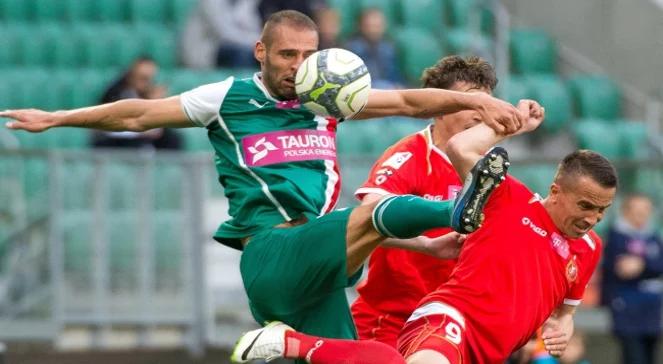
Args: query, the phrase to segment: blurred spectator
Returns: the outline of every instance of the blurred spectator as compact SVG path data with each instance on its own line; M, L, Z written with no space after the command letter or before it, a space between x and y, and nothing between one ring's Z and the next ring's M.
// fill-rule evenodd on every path
M272 13L282 10L295 10L303 13L314 19L315 11L320 8L325 7L327 1L323 0L259 0L258 8L262 22L263 24Z
M340 45L338 39L340 31L340 17L336 9L324 7L317 10L315 19L319 29L319 49L338 48Z
M403 82L402 76L399 71L396 46L393 42L385 37L386 23L385 17L381 10L376 8L369 8L363 11L359 19L358 29L359 33L348 41L346 45L347 49L355 53L363 59L371 75L373 85L377 88L397 88L401 86Z
M140 57L134 61L127 71L109 86L101 98L100 103L107 103L130 98L152 99L163 98L166 94L166 88L155 84L155 77L158 71L158 65L150 57ZM96 131L93 135L93 146L98 147L131 147L135 148L146 147L177 149L181 148L181 142L178 134L172 130L162 129L155 129L144 133L130 132L108 132Z
M663 274L663 245L650 224L653 211L652 201L646 196L638 194L629 196L624 200L619 218L610 230L605 249L603 268L603 301L611 311L613 332L621 343L624 364L654 364L657 344L661 331L661 308L663 285L659 279Z
M215 66L226 67L255 67L257 64L253 54L256 39L259 39L262 27L257 8L259 0L200 0L196 8L190 15L180 40L180 54L184 65L193 68L211 68Z

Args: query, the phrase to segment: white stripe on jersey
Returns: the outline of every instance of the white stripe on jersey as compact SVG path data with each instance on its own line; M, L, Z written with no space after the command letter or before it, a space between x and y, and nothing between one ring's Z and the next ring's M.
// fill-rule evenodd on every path
M324 215L329 210L334 208L338 201L338 195L335 200L333 199L336 189L339 188L338 184L340 184L340 177L335 169L337 160L324 160L325 169L325 173L327 177L327 182L325 190L325 202L320 211L320 216ZM327 131L327 127L329 122L325 117L315 116L315 120L318 124L317 130Z

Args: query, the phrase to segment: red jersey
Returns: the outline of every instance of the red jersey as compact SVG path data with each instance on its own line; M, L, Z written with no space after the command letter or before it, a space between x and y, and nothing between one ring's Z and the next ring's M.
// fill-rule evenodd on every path
M468 324L466 339L470 350L465 361L472 363L501 363L515 350L525 344L556 308L562 304L576 305L580 303L586 286L600 258L601 248L600 239L593 231L578 239L564 238L541 203L540 197L514 178L508 176L506 181L494 191L484 209L486 218L482 227L467 237L455 269L448 281L422 300L422 304L435 301L444 303L457 309L464 317Z
M395 347L398 334L402 326L422 298L435 289L448 278L456 260L443 260L419 253L400 249L377 247L370 257L368 265L368 276L358 287L359 297L352 307L353 316L361 339L376 339ZM360 199L369 193L405 195L411 194L434 200L444 200L453 198L462 187L462 183L446 155L432 143L430 126L420 132L406 137L391 147L377 160L369 174L368 179L354 194ZM392 327L387 335L374 334L375 325L369 322L382 322L381 327L385 327L384 316ZM439 236L448 233L451 228L428 230L425 235L431 237Z

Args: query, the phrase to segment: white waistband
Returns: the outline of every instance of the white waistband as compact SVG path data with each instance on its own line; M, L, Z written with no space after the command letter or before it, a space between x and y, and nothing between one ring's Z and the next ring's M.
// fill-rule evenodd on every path
M439 302L431 302L419 307L415 310L407 321L413 321L425 316L440 314L447 315L456 321L461 325L464 330L465 326L465 321L463 315L453 307L443 303Z

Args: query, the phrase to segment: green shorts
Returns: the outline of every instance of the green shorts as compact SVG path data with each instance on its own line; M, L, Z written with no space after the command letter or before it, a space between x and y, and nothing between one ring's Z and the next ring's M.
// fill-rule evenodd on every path
M346 233L348 220L352 209L345 209L336 211L298 226L287 228L276 228L254 235L243 251L240 267L243 280L252 313L257 322L264 325L268 321L278 320L286 323L301 332L313 335L335 338L356 339L356 333L344 288L354 285L361 275L361 270L348 278L346 270Z

